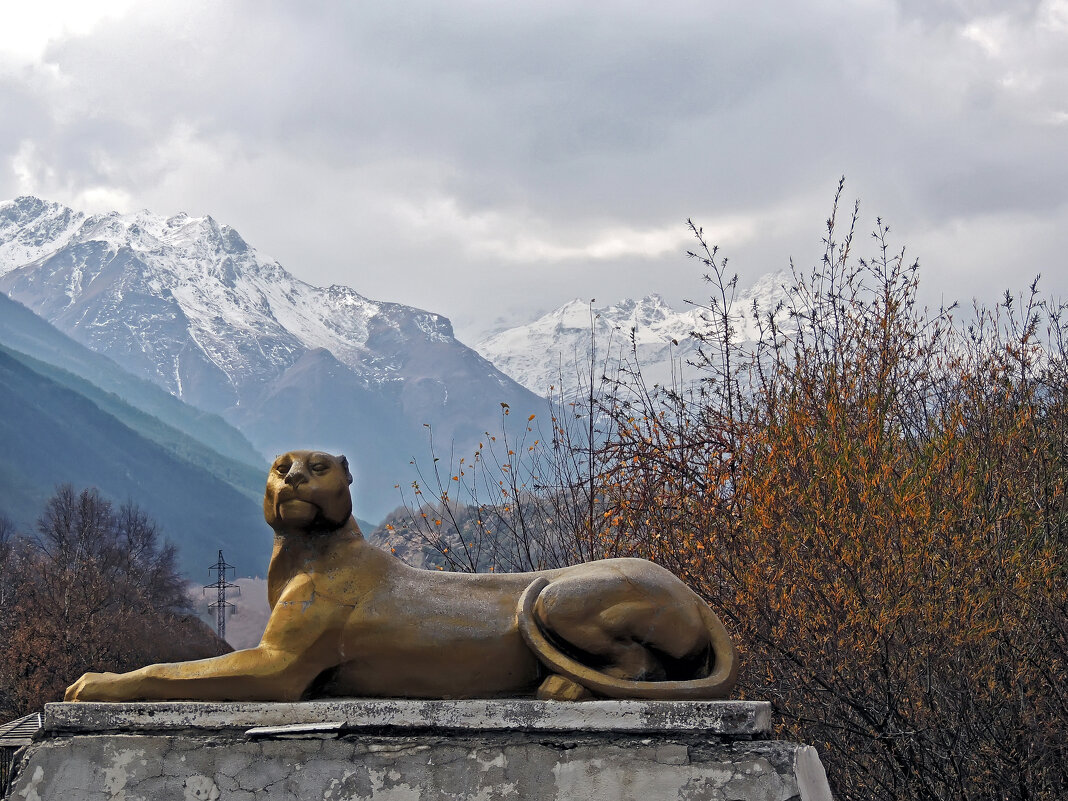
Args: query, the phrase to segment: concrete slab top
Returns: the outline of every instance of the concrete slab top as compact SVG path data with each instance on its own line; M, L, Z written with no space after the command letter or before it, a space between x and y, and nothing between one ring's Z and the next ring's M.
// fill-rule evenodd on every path
M326 699L296 703L230 702L49 703L45 708L42 735L184 731L229 731L268 727L293 727L300 730L324 727L339 731L396 729L403 730L456 730L476 732L497 731L661 733L686 732L717 736L766 736L771 730L770 702L762 701L662 701L610 700L575 702L541 701L526 699L431 700L385 699Z

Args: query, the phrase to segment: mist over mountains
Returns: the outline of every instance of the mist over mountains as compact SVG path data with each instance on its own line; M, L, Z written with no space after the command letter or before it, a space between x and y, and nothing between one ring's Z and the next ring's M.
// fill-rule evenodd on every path
M374 520L398 504L397 484L406 485L413 479L412 458L429 462L428 425L439 448L472 453L483 433L498 426L503 402L522 414L540 412L544 401L503 374L484 358L455 339L449 321L440 315L399 304L370 300L347 286L315 287L295 278L278 263L262 256L232 229L208 217L160 216L149 213L88 215L37 198L23 197L0 204L0 289L82 345L199 409L219 414L246 436L265 461L287 449L313 447L347 454L354 468L357 513Z

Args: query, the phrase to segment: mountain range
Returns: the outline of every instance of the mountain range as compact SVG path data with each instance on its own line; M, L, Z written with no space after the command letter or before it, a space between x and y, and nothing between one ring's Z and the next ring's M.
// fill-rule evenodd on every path
M566 398L590 387L591 373L596 386L602 375L612 380L622 368L639 366L646 383L665 386L697 376L689 362L697 361L700 342L693 332L708 331L710 310L696 305L679 312L668 305L660 295L652 294L639 300L626 299L611 305L595 307L595 301L575 299L525 325L502 330L478 342L474 347L498 368L531 391L545 395L551 390ZM759 335L752 313L754 308L762 316L775 309L785 295L786 273L764 275L750 287L737 292L732 304L732 324L737 342L754 341Z
M398 490L416 477L411 461L431 462L428 428L441 455L471 453L484 433L499 426L503 403L519 414L540 412L544 401L499 371L489 361L455 339L447 318L401 304L370 300L347 286L315 287L292 276L277 262L261 255L233 229L208 217L160 216L149 213L88 215L31 196L0 203L0 289L80 344L200 410L219 415L248 438L261 461L288 449L310 447L346 453L354 467L356 504L361 516L376 520L398 504Z

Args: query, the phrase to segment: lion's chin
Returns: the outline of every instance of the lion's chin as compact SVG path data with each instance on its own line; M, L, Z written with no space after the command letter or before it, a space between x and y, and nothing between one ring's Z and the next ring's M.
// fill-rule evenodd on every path
M294 526L307 527L311 525L320 514L320 509L314 504L298 499L289 499L278 504L276 508L276 515L278 520L288 527Z
M330 532L342 527L347 522L348 514L339 520L335 520L325 514L323 509L314 503L297 499L289 499L277 504L275 508L275 521L268 521L276 530L301 531L308 534L318 534Z

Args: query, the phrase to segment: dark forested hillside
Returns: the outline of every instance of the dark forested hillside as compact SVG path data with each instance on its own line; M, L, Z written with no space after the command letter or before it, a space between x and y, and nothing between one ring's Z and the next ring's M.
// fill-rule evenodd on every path
M183 459L124 424L82 394L35 371L6 351L0 351L0 437L6 457L0 463L0 510L24 530L30 530L45 501L59 484L69 483L78 488L94 486L115 502L135 501L160 523L165 535L178 546L180 565L194 578L203 575L221 547L244 575L264 573L271 540L258 503L246 492L228 484L203 467Z

